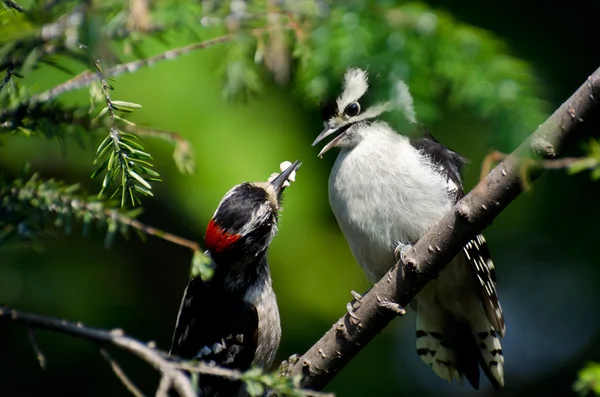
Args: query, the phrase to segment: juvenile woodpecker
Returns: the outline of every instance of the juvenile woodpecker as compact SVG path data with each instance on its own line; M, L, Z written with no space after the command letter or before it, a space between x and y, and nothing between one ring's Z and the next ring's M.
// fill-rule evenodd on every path
M243 371L255 366L268 369L274 360L280 341L281 333L280 320L276 298L273 289L267 257L268 248L277 230L278 215L281 208L283 191L295 177L295 173L302 163L283 162L281 174L272 174L268 182L242 183L232 188L223 198L208 225L204 241L214 271L210 279L203 280L199 275L190 279L184 293L177 319L170 354L186 359L199 359L209 364ZM199 379L200 396L247 396L240 382L234 382L221 378L204 376Z
M439 221L464 194L461 179L461 171L467 160L444 146L427 133L412 139L399 134L387 123L379 119L387 111L400 110L411 127L417 127L412 98L404 82L398 82L396 99L367 106L365 97L369 89L367 71L351 67L345 74L341 93L335 102L321 108L325 129L314 141L313 146L329 136L335 137L319 152L319 157L335 146L341 148L329 177L329 199L332 210L355 258L371 282L375 283L388 271L410 246ZM479 385L479 364L495 388L504 386L503 355L499 338L505 335L505 323L496 291L495 271L484 237L479 234L449 263L445 269L418 294L412 304L417 313L416 330L417 355L440 377L450 382L455 378L462 384L464 375L476 390Z

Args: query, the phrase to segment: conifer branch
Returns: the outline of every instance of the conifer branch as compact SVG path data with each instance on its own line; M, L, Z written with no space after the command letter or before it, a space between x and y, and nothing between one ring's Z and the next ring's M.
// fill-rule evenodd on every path
M71 233L73 220L80 220L83 224L83 234L86 235L93 222L100 222L108 227L105 239L105 245L110 245L118 232L126 234L128 226L145 234L154 236L189 249L196 253L201 253L202 249L198 243L145 224L136 219L140 211L114 208L108 203L96 200L87 200L79 195L79 185L66 186L61 182L53 180L41 180L38 175L34 173L29 180L16 179L12 184L6 185L0 179L0 201L3 205L0 209L0 243L6 240L23 228L29 234L44 227L48 220L50 214L54 216L54 225L58 227L64 227L67 233Z
M194 158L194 152L190 142L177 132L161 130L150 128L142 127L135 125L124 125L122 128L126 131L141 137L147 137L160 139L168 142L174 144L173 159L180 172L191 174L195 172L196 165Z
M92 175L92 179L106 171L99 197L109 189L116 178L120 175L120 185L114 192L111 199L121 192L121 206L124 207L129 198L133 207L141 203L137 194L152 196L150 181L160 181L158 173L151 169L152 165L149 161L153 159L137 141L137 136L123 133L117 129L116 124L117 117L114 111L119 110L131 112L133 108L142 107L137 104L122 102L118 103L112 100L109 92L112 88L108 83L105 76L100 67L99 63L95 62L96 72L101 85L102 91L106 104L106 109L109 119L109 134L99 146L94 163L99 163L98 167Z

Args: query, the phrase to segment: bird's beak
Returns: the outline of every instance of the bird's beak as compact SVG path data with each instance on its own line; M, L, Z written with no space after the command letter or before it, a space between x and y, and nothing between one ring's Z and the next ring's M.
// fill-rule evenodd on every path
M336 137L326 145L323 148L319 153L317 157L322 157L324 153L328 151L337 144L342 137L345 131L349 128L350 124L342 125L332 123L328 123L325 129L320 133L312 144L313 147L324 139L333 134L338 133L338 136Z
M280 197L286 186L289 186L288 180L293 173L301 166L300 160L296 160L293 164L289 165L286 169L282 171L279 175L269 182L275 191L278 197Z

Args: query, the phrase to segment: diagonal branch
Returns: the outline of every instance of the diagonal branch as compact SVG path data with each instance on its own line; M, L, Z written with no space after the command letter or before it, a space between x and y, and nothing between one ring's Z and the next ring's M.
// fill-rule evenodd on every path
M600 69L597 69L573 95L524 142L469 193L406 253L404 266L395 265L361 300L362 304L355 312L359 320L353 320L348 313L343 317L295 363L291 370L291 375L302 374L303 378L301 383L303 387L319 390L335 377L354 356L388 325L391 320L397 315L390 302L398 302L397 310L406 307L418 292L431 280L435 278L444 267L470 239L490 224L522 191L522 183L520 177L520 165L524 157L536 156L551 157L563 149L567 140L575 138L583 123L600 114ZM537 174L531 175L531 182L538 178L543 170L539 170Z
M183 397L195 397L190 381L182 371L178 369L167 359L165 354L148 346L137 340L127 336L119 329L108 331L84 326L80 323L73 323L63 320L26 313L0 307L0 318L5 318L11 321L33 327L66 334L102 345L112 345L135 355L152 366L171 382L176 391Z

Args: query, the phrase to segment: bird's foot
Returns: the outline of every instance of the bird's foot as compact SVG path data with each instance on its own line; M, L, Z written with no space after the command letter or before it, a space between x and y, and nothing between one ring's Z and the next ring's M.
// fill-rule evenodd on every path
M408 267L406 260L405 261L407 251L411 248L412 248L412 244L405 244L401 242L399 242L394 250L394 259L396 263L401 262L403 265Z
M379 303L379 306L384 309L388 310L395 314L399 316L404 316L402 315L406 314L406 310L399 304L395 302L390 301L386 299L385 299Z
M301 356L298 354L294 354L287 359L288 360L283 360L280 365L279 369L279 373L281 377L290 377L292 369L294 366L299 360Z
M351 317L352 318L356 320L360 320L358 316L355 314L354 310L357 310L362 304L362 300L361 300L364 295L365 294L360 294L353 290L352 289L351 293L354 299L353 301L347 303L347 306L346 306L348 313Z

